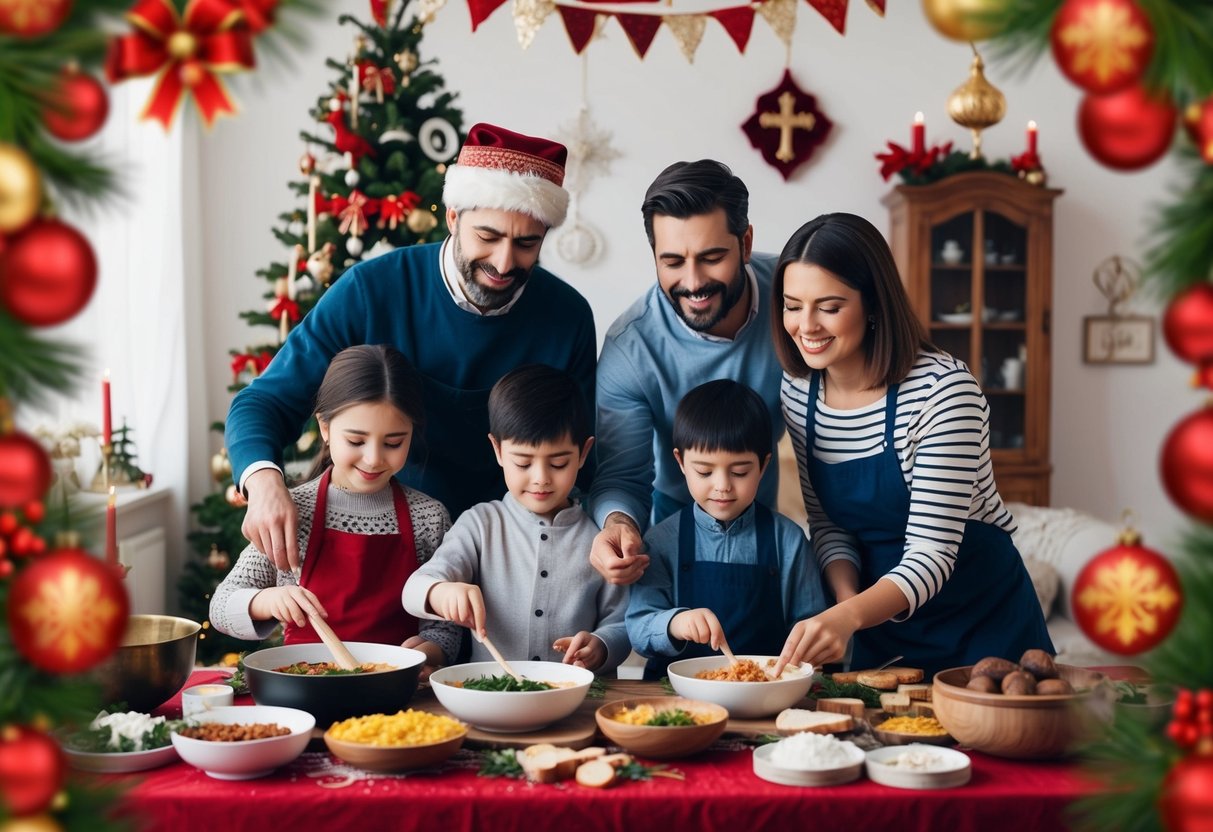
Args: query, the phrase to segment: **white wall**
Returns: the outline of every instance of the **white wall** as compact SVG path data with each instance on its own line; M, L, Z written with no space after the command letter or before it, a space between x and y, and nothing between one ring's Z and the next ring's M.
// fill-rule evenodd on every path
M620 311L655 279L638 212L643 190L666 163L712 156L730 164L749 186L756 249L776 252L799 225L821 212L843 210L862 214L884 229L888 218L879 201L892 185L881 181L874 155L889 138L906 145L914 111L926 112L929 142L952 139L967 148L967 133L946 119L945 98L968 76L969 47L946 40L931 30L915 2L892 3L885 19L853 0L843 38L806 4L801 4L791 63L794 76L836 124L829 140L789 183L763 162L740 129L758 97L780 82L785 51L762 19L756 19L748 53L742 57L720 27L710 21L694 65L688 65L668 30L660 31L645 61L638 60L616 22L606 25L606 37L589 47L589 99L595 120L614 132L613 144L622 154L608 179L595 181L582 204L582 217L604 233L606 256L587 268L561 263L552 245L545 249L544 263L582 291L594 307L600 335ZM1040 148L1054 187L1063 188L1056 215L1053 408L1054 502L1115 520L1123 507L1135 508L1150 543L1166 549L1184 523L1161 490L1157 472L1158 449L1169 428L1202 400L1187 387L1188 367L1177 362L1159 340L1157 362L1149 367L1087 367L1081 362L1081 317L1106 310L1089 277L1095 265L1114 253L1142 259L1142 233L1176 176L1169 160L1134 176L1118 174L1099 166L1080 146L1073 123L1080 94L1061 77L1047 56L1032 73L1015 79L995 65L986 74L1007 95L1007 118L985 136L986 156L1002 159L1023 150L1025 122L1034 118L1040 124ZM285 183L297 177L298 130L310 126L307 112L331 79L323 58L347 55L354 32L335 23L338 9L366 17L366 0L341 0L329 20L311 25L311 44L293 57L293 68L262 68L256 81L236 81L244 112L200 141L201 214L197 227L204 298L203 358L192 363L206 369L206 421L223 418L229 398L227 350L254 340L237 312L259 306L265 286L252 272L283 254L269 230L279 212L295 207ZM425 33L422 58L437 57L448 88L459 92L466 125L482 120L549 136L575 117L580 102L581 68L554 13L526 53L517 45L508 3L472 35L465 3L452 0ZM206 460L218 441L192 433L192 460ZM1156 314L1158 305L1139 299L1138 310Z

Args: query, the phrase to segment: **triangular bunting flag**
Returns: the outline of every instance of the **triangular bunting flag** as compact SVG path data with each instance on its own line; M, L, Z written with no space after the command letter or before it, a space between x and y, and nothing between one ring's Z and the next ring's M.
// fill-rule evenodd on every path
M695 53L702 39L706 24L706 16L699 14L666 15L663 19L667 27L671 30L688 62L693 62Z
M660 16L653 15L629 14L619 13L616 17L639 57L644 58L661 24L662 20Z
M513 13L518 40L522 49L527 49L531 44L536 33L552 12L556 8L554 0L514 0Z
M763 16L776 36L790 49L796 23L797 0L767 0L757 7L758 13Z
M841 34L845 34L845 22L848 0L805 0L816 10Z
M754 9L746 5L745 7L729 8L718 10L708 14L718 20L735 43L740 53L744 53L751 34L754 15Z
M507 1L505 0L468 0L468 4L472 22L472 31L474 32L480 24L485 20L495 11Z
M886 8L886 0L867 0L867 3L870 8L880 16L885 16Z
M559 5L557 7L562 19L571 44L576 54L581 54L595 33L597 14L593 11Z

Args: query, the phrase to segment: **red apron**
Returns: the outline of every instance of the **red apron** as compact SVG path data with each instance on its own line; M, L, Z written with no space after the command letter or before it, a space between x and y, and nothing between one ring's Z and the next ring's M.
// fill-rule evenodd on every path
M397 645L418 632L418 620L403 609L402 590L407 579L419 567L408 503L403 488L392 478L391 484L399 534L356 534L326 528L327 493L332 471L331 467L321 476L300 583L318 597L328 614L327 621L342 641L359 641ZM310 625L302 627L286 624L283 641L287 644L320 642L319 637Z

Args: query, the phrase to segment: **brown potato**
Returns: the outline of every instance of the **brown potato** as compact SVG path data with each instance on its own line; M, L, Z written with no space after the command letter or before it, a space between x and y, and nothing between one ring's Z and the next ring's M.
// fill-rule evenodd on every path
M969 689L985 693L1000 693L999 683L994 681L990 676L975 676L970 679L966 686Z
M1017 670L1004 677L1001 684L1002 693L1009 695L1034 695L1037 691L1037 685L1035 677L1027 671Z
M1021 658L1019 663L1022 668L1032 674L1038 681L1058 678L1058 672L1052 656L1043 649L1030 649L1025 652Z
M988 657L982 659L974 665L970 673L970 678L985 676L990 678L997 682L1001 682L1009 673L1019 670L1018 666L1006 659L995 657Z
M1073 694L1074 690L1072 686L1067 680L1058 678L1054 679L1044 679L1038 682L1036 689L1036 694L1041 695Z

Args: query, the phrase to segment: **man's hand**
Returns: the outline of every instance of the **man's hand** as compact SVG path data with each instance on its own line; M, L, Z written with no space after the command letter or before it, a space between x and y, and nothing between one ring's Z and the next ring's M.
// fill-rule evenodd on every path
M482 593L477 585L459 582L442 582L434 585L430 590L427 597L427 606L438 616L470 629L482 639L486 634L485 627L486 612Z
M241 529L243 535L261 552L273 561L277 569L292 572L298 569L300 562L296 534L297 528L297 511L281 475L277 470L268 468L257 471L248 478L245 486L248 493L249 504ZM324 522L322 517L316 522Z
M616 512L609 515L603 529L595 536L590 553L590 563L608 583L619 585L630 585L640 579L649 564L650 557L642 552L643 542L637 525L626 515Z
M709 645L714 650L719 650L720 646L726 641L722 626L714 613L705 607L680 612L672 618L668 627L669 635L674 639Z
M603 641L587 631L581 631L572 637L564 637L556 640L553 645L553 650L563 653L562 663L583 667L592 671L600 667L607 660L607 650Z
M288 585L263 589L255 595L250 603L249 610L250 617L254 620L264 620L273 619L300 627L307 626L309 614L327 618L327 613L318 599L310 590L296 585Z

